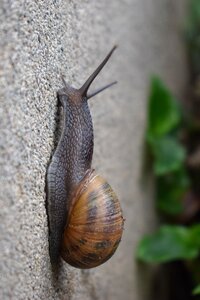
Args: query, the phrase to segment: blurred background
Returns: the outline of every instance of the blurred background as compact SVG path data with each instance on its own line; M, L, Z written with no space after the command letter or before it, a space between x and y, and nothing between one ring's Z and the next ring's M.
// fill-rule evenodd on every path
M200 100L200 83L199 79L200 69L200 45L199 41L200 31L200 2L195 0L188 1L188 3L182 28L182 37L184 38L188 65L188 81L186 85L185 94L181 97L175 97L170 90L160 78L156 76L151 77L150 90L148 98L147 123L145 138L146 142L146 158L145 165L152 170L155 181L155 207L159 222L158 227L153 234L144 236L140 242L137 251L137 256L140 261L149 264L157 265L153 285L153 293L152 297L155 299L200 299L200 273L199 269L200 231L200 190L199 186L200 170L200 146L199 142L200 132L200 112L199 108Z
M200 0L112 0L108 1L76 0L49 0L45 1L23 0L2 1L0 5L1 24L0 71L0 230L0 299L48 299L143 300L179 300L200 299L200 261L199 257L200 243L200 190L199 186L200 168ZM93 98L89 103L94 125L94 148L93 167L107 179L119 197L126 221L122 240L116 253L111 259L100 267L89 270L78 270L61 261L57 274L52 271L49 256L47 215L45 205L46 170L55 146L57 125L59 121L57 90L62 87L61 73L71 86L78 88L99 64L115 43L118 47L109 62L91 87L91 91L117 79L118 84Z

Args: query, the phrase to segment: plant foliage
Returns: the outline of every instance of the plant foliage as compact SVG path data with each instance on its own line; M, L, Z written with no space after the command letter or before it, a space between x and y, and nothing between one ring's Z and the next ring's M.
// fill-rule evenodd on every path
M149 236L144 237L141 241L138 248L137 255L138 259L146 262L153 263L161 263L179 259L193 259L197 257L199 253L200 247L200 225L189 228L182 226L164 225L159 228L159 230L153 234Z

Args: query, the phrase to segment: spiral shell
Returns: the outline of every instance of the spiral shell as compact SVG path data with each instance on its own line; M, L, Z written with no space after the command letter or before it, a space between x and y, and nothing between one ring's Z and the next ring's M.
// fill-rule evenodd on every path
M93 172L95 171L89 171L82 181L74 194L67 224L65 228L63 239L61 254L64 260L71 265L78 268L86 269L95 267L107 261L115 252L121 240L124 221L119 201L116 195L108 183L101 177Z

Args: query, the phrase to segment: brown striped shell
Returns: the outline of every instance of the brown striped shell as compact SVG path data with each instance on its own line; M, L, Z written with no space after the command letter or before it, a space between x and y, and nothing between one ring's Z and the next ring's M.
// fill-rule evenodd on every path
M121 240L124 221L119 201L116 195L108 183L101 177L93 172L95 171L89 171L77 189L73 198L71 208L69 214L69 219L64 232L61 255L66 262L75 267L86 269L95 267L107 261L115 252Z

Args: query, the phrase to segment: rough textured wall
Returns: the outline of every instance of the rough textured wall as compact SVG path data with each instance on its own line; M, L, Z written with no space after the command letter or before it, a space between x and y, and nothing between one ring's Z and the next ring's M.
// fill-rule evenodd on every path
M113 0L107 1L67 0L2 0L0 7L1 18L0 61L1 78L0 83L0 212L1 218L0 241L0 298L5 300L10 299L96 299L100 300L111 299L131 299L146 300L151 276L134 262L134 250L141 235L155 226L155 219L151 191L140 185L143 135L145 124L145 116L149 77L152 72L160 74L171 87L175 93L180 95L183 91L186 78L184 48L180 39L180 20L182 16L183 0ZM115 256L103 266L89 271L77 270L63 263L57 277L52 273L48 253L48 238L47 219L45 207L45 173L54 145L54 135L56 123L57 107L56 91L62 86L60 73L64 74L67 81L75 87L79 87L116 42L119 46L112 58L90 90L114 79L118 80L119 84L92 99L90 105L94 122L95 136L95 144L93 166L106 177L120 197L126 220L123 239Z

